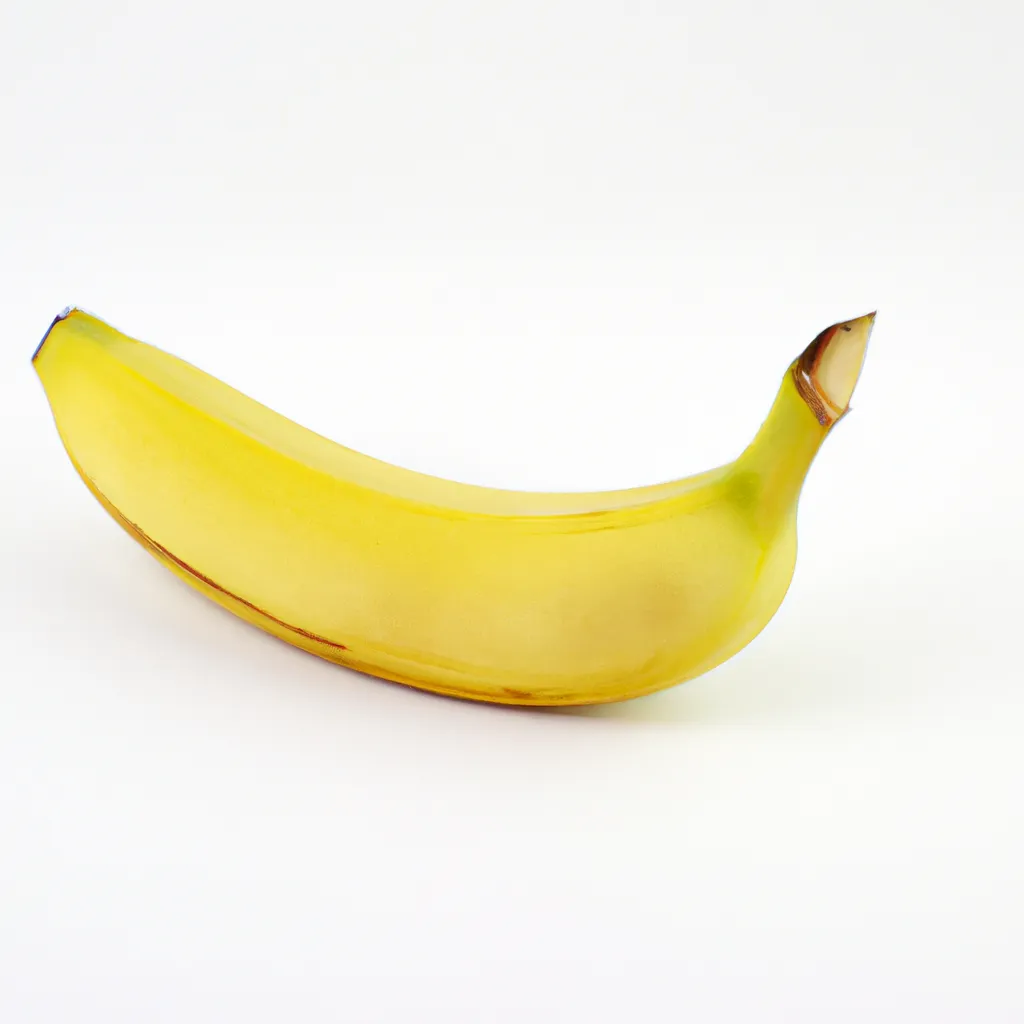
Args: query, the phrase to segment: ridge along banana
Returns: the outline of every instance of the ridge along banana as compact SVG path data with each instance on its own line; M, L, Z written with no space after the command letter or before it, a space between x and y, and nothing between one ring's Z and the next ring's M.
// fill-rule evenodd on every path
M342 447L286 419L183 361L127 336L80 310L57 316L33 357L66 449L84 482L114 519L172 572L240 617L295 646L354 669L442 694L507 704L560 705L616 701L649 693L704 673L739 651L762 630L784 599L796 563L796 503L810 464L834 423L846 412L863 360L874 313L826 328L790 367L760 432L735 462L694 477L636 489L589 493L514 492L457 483L402 469Z

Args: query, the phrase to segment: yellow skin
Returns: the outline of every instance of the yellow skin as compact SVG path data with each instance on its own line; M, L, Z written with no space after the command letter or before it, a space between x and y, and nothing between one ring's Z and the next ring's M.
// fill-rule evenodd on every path
M874 314L828 328L787 371L767 421L736 462L695 477L631 490L588 493L531 493L492 489L446 481L390 465L342 447L288 420L190 365L75 309L56 320L32 359L48 396L61 438L79 474L114 519L178 576L237 615L296 646L354 669L443 694L508 704L561 705L617 701L653 692L706 672L746 646L765 626L785 596L795 564L797 500L808 468L833 423L845 412L860 368Z

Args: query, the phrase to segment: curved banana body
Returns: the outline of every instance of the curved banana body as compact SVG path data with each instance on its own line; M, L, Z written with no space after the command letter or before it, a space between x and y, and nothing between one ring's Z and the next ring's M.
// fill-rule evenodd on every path
M874 314L828 328L787 371L769 417L751 445L734 463L696 477L627 491L557 494L504 491L451 482L398 468L345 448L297 425L181 360L123 334L76 309L56 319L33 358L66 449L83 480L115 520L179 577L246 620L306 651L364 672L444 694L502 703L550 705L614 701L649 693L703 673L741 649L765 626L785 596L796 560L796 504L806 472L832 424L846 410L862 361Z

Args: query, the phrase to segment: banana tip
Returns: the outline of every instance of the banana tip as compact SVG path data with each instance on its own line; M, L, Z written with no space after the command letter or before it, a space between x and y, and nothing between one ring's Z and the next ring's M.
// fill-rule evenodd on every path
M73 311L74 307L68 306L53 319L33 353L30 361L34 364L45 343L56 324L67 318Z

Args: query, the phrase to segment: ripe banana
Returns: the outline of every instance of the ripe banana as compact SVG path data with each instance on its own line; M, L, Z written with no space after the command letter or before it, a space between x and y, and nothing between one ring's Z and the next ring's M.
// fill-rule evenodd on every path
M796 503L809 466L832 425L844 414L859 375L874 313L825 329L788 369L765 424L736 462L691 478L628 490L587 493L519 493L455 483L389 465L333 443L277 414L176 357L128 337L80 310L68 310L54 321L33 357L65 448L85 483L112 517L161 562L192 586L249 622L300 648L357 670L439 693L508 704L561 705L615 701L649 693L704 673L739 651L768 623L786 593L796 562Z

